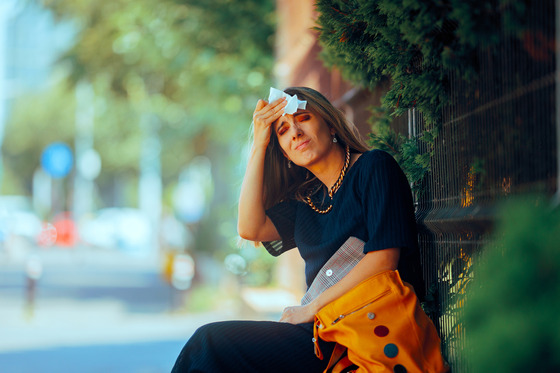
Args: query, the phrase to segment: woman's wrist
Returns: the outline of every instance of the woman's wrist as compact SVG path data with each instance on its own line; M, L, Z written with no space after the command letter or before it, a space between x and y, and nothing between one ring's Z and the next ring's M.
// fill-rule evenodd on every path
M318 298L315 298L313 301L308 304L309 309L313 314L317 314L323 306L319 303L317 302Z
M267 144L259 144L254 142L251 149L251 154L254 155L260 155L264 156L266 152Z

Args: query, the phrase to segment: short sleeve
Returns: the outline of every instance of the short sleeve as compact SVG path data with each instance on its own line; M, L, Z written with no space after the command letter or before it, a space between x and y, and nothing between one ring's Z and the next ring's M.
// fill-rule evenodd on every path
M367 155L371 157L369 167L365 167L361 176L363 210L365 215L364 219L367 225L368 239L364 248L364 253L390 248L402 248L417 249L417 232L411 191L406 177L396 161L386 152L375 150Z
M292 200L286 200L272 207L265 212L275 226L282 240L275 241L263 242L263 245L271 255L276 256L296 247L294 236L295 228L296 210L297 208L296 201Z

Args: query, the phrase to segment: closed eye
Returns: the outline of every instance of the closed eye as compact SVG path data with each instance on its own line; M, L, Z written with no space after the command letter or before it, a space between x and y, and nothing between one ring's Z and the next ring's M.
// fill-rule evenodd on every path
M310 119L310 115L308 114L297 115L297 120L300 122L306 121Z
M287 126L285 124L281 124L277 130L277 135L279 135L279 136L283 134L287 131Z

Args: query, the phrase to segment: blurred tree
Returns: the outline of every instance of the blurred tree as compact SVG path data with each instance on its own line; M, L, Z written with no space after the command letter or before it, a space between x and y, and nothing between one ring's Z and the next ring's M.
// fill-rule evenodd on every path
M146 0L134 1L120 0L101 3L89 0L42 0L61 17L72 17L80 23L80 29L76 43L61 59L71 65L71 81L104 79L113 93L127 99L139 112L148 111L158 115L165 127L171 126L174 132L190 136L204 128L218 129L221 136L235 132L236 126L223 126L225 122L247 123L246 113L253 105L252 95L260 94L272 68L273 0L264 2L217 0L198 2L185 0L165 1Z
M60 59L71 66L71 82L75 83L83 79L94 82L102 81L104 88L98 90L124 99L138 115L147 112L156 114L162 126L160 132L164 146L164 178L175 174L193 152L185 153L191 139L195 153L204 152L203 144L198 141L202 133L222 143L245 136L249 114L257 97L269 83L273 60L274 2L270 0L265 2L218 0L199 2L184 0L153 0L100 2L88 0L43 0L59 17L72 18L80 25L76 44Z
M189 0L115 0L108 2L89 0L34 0L55 13L58 19L74 22L76 29L75 44L59 59L59 65L66 75L64 83L53 84L49 91L38 94L35 98L25 97L15 104L6 140L6 161L13 177L18 176L20 181L10 183L11 187L24 186L30 191L31 174L38 164L38 155L47 143L54 140L64 141L73 147L75 101L73 89L80 81L90 82L95 92L94 110L95 114L94 146L102 157L102 173L96 181L106 203L114 203L114 180L129 179L128 185L134 185L138 172L142 133L140 126L142 115L147 114L157 117L157 130L161 143L162 174L165 194L173 187L182 168L196 155L205 154L212 160L214 177L221 183L215 187L214 214L222 214L230 221L238 190L230 181L240 178L239 167L241 150L246 143L251 114L257 99L269 90L273 61L274 1L224 0L193 1ZM220 249L220 242L214 242L212 249ZM45 133L45 136L29 136L29 133Z
M474 278L467 287L467 292L464 296L464 314L462 318L467 348L463 352L471 372L560 372L560 320L557 313L560 308L560 253L557 234L560 230L560 210L558 206L552 207L547 199L542 197L534 198L526 196L509 201L500 211L500 217L493 238L473 264Z
M69 93L66 87L57 84L46 94L42 92L28 95L23 99L16 101L7 127L6 137L3 147L7 172L6 179L7 183L3 183L3 194L17 194L30 195L32 175L39 166L41 153L48 144L55 141L64 142L71 146L73 140L74 106L73 101L67 101Z

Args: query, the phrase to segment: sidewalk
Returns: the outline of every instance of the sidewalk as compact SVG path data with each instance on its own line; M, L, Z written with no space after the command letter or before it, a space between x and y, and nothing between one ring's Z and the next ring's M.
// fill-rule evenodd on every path
M232 300L226 300L217 309L202 313L190 313L174 311L158 312L133 309L122 299L116 297L119 293L112 296L72 297L78 291L83 291L95 281L97 288L109 288L116 285L141 294L146 289L146 299L154 296L154 283L143 283L137 273L152 273L155 278L158 273L158 263L140 258L134 258L118 253L94 253L84 250L80 252L67 252L61 251L39 252L51 286L69 285L70 294L58 293L48 297L39 297L32 312L26 309L24 294L24 259L10 260L0 257L0 324L0 354L10 352L73 346L101 345L171 340L187 340L198 327L210 322L233 319L248 318ZM69 278L69 273L80 272L80 268L88 268L89 273ZM116 272L123 274L117 285L112 278L107 276ZM161 296L153 301L162 303L161 291L165 292L166 288L155 288ZM253 314L256 319L266 319L267 315Z
M9 320L9 325L0 324L0 352L68 346L99 344L127 343L149 341L188 338L198 327L209 322L233 318L235 316L226 313L218 312L199 314L188 314L134 315L126 314L116 302L107 301L84 305L70 302L45 304L35 311L35 316L30 319L21 311L24 307L2 307L0 314L0 320Z
M91 301L86 303L68 300L58 301L43 301L31 315L25 310L23 302L2 300L0 310L0 353L26 350L85 345L127 343L177 339L187 340L198 327L209 322L236 318L236 315L225 311L219 311L197 314L133 314L127 313L118 301Z

